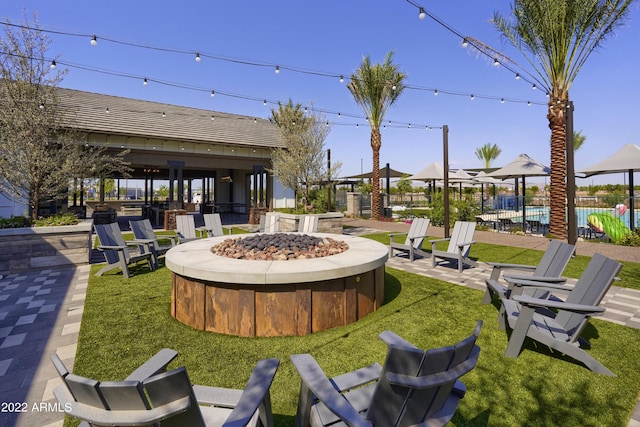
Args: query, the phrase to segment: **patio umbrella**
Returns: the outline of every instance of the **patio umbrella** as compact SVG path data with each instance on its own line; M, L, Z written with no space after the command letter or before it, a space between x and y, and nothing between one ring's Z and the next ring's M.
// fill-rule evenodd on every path
M582 174L586 177L599 174L608 174L620 172L627 172L629 176L629 199L630 229L635 230L634 197L634 171L640 170L640 146L633 144L627 144L618 151L609 157L587 168L576 172Z
M454 172L449 172L449 182L455 183L459 183L459 198L462 199L462 192L463 184L468 184L473 187L472 176L463 169L459 169Z
M435 188L435 181L444 179L444 170L442 166L437 162L433 162L425 168L417 173L408 177L407 179L414 180L423 181L427 182L430 181L431 188Z
M362 179L367 178L371 179L373 175L373 171L365 173L344 177L350 179ZM402 172L398 171L391 168L389 170L389 177L394 178L400 178L409 174ZM386 176L386 167L384 167L379 170L379 176L383 177Z
M484 213L484 184L491 184L495 186L497 184L505 184L501 180L493 177L487 176L487 173L483 171L480 171L473 177L473 181L481 184L481 190L482 194L481 201L481 212Z
M550 168L541 164L525 154L521 154L510 163L503 167L485 175L489 177L507 179L509 178L522 179L523 190L522 205L523 228L526 222L525 191L526 193L525 177L538 176L548 176L550 173ZM517 191L517 184L516 186L516 193Z

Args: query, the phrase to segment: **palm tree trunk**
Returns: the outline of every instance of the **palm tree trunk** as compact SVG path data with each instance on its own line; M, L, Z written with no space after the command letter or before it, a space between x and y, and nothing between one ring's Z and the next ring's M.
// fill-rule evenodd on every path
M566 210L566 116L564 113L564 102L551 104L550 105L548 116L549 124L551 131L551 162L550 167L551 171L550 182L550 218L549 231L555 238L567 240Z
M379 195L380 191L379 184L379 155L381 144L381 135L380 130L376 128L372 128L371 133L371 145L373 153L372 187L371 202L371 218L378 220L380 217L380 199Z

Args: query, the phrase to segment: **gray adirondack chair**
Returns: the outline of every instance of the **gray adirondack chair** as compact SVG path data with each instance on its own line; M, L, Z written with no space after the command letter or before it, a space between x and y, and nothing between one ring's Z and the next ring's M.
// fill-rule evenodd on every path
M592 258L582 275L564 302L535 298L528 295L514 295L512 299L502 298L504 309L503 313L499 318L500 327L506 330L507 324L512 330L505 356L515 358L520 354L524 342L527 337L581 362L594 372L612 376L616 375L584 350L590 347L589 343L580 336L590 317L600 315L606 310L599 305L622 267L620 263L596 253ZM536 286L548 286L554 288L555 284L546 284L539 282Z
M176 215L175 219L176 221L176 232L178 236L179 243L184 243L195 240L199 238L195 225L195 221L193 215L187 215Z
M473 240L476 224L475 222L456 221L450 238L431 240L432 246L432 251L431 251L433 267L437 266L437 259L443 259L449 261L456 261L460 273L463 271L464 265L477 266L477 263L468 257L471 245L475 243ZM450 241L446 251L436 250L436 244L443 241Z
M208 237L213 237L225 235L222 226L221 217L219 213L211 213L209 214L204 214L203 216L205 224L204 227L199 227L198 230L202 233L206 233Z
M149 219L145 219L141 220L136 220L128 222L132 231L136 239L147 240L151 240L152 242L151 248L153 255L153 261L156 269L159 267L159 257L163 256L167 251L176 245L176 236L167 235L162 237L169 239L171 243L169 246L163 246L159 244L158 239L154 232Z
M300 217L298 227L298 232L303 233L314 233L318 232L318 215L304 215Z
M483 303L487 304L491 303L493 296L497 295L501 298L507 298L512 294L522 294L522 281L541 281L549 283L561 283L566 282L566 278L560 277L562 273L575 251L575 246L558 240L551 240L538 266L520 264L498 263L486 263L493 267L491 276L485 280L487 286L484 294ZM503 273L504 284L499 281L500 273L506 270L521 270L533 273L529 275L524 275L508 273ZM529 295L538 298L548 297L548 291L542 289L534 288Z
M152 376L166 371L167 367L179 353L171 349L163 348L128 376L124 381L142 381ZM67 384L67 376L71 375L67 367L55 352L51 357L52 363L68 392L73 395L72 389L76 386L74 382L76 377L72 374L71 381ZM79 427L88 427L91 425L84 420Z
M296 427L339 425L378 427L444 425L453 417L459 401L465 394L467 387L458 379L476 366L480 350L476 343L482 324L479 320L472 335L454 345L425 351L418 348L390 331L383 332L378 336L389 346L384 366L374 364L329 380L313 357L308 354L292 355L291 359L302 379L297 413L295 423Z
M412 223L405 239L403 243L394 242L394 236L400 235L397 233L389 234L390 241L389 252L389 257L393 257L395 249L409 254L410 261L414 261L416 255L423 257L426 257L430 255L422 250L422 245L425 237L427 237L427 230L430 222L430 218L415 218Z
M182 367L145 378L115 382L101 382L71 374L66 375L65 384L54 388L54 395L67 414L85 421L92 425L118 425L141 426L155 425L161 427L265 426L272 427L273 423L269 390L279 364L278 359L264 359L257 363L244 390L229 389L192 385L187 374L186 368Z
M279 231L279 213L269 212L264 215L260 216L259 232L264 233L275 233Z
M126 278L130 277L128 266L144 260L148 263L150 270L154 270L153 251L152 253L153 240L147 239L136 239L129 241L125 241L117 223L111 223L107 224L93 224L100 243L98 249L104 253L107 264L96 273L96 276L101 276L106 272L115 269L120 269ZM145 249L137 254L132 254L129 250L129 246L133 247L137 246Z

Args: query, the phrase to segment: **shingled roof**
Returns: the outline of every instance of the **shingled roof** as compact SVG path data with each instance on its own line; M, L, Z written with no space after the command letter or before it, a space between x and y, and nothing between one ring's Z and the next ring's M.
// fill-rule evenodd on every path
M62 88L58 88L59 106L68 112L67 125L88 132L204 143L272 148L284 146L279 131L272 123L265 119L141 100Z

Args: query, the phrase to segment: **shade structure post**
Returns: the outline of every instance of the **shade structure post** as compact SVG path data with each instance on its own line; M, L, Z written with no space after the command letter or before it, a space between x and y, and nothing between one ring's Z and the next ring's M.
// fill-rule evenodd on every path
M567 105L566 126L565 132L566 136L566 160L567 180L566 184L567 208L567 243L575 245L577 239L577 235L575 201L575 173L574 162L573 113L574 109L573 102L569 101Z
M443 134L443 155L444 173L443 177L444 183L443 193L444 201L444 238L450 238L449 223L450 225L449 216L449 181L448 177L449 173L448 150L448 126L444 124L442 128Z
M634 185L634 170L630 169L628 173L629 173L629 201L630 227L629 227L631 231L634 231L636 227L635 218L635 208Z

